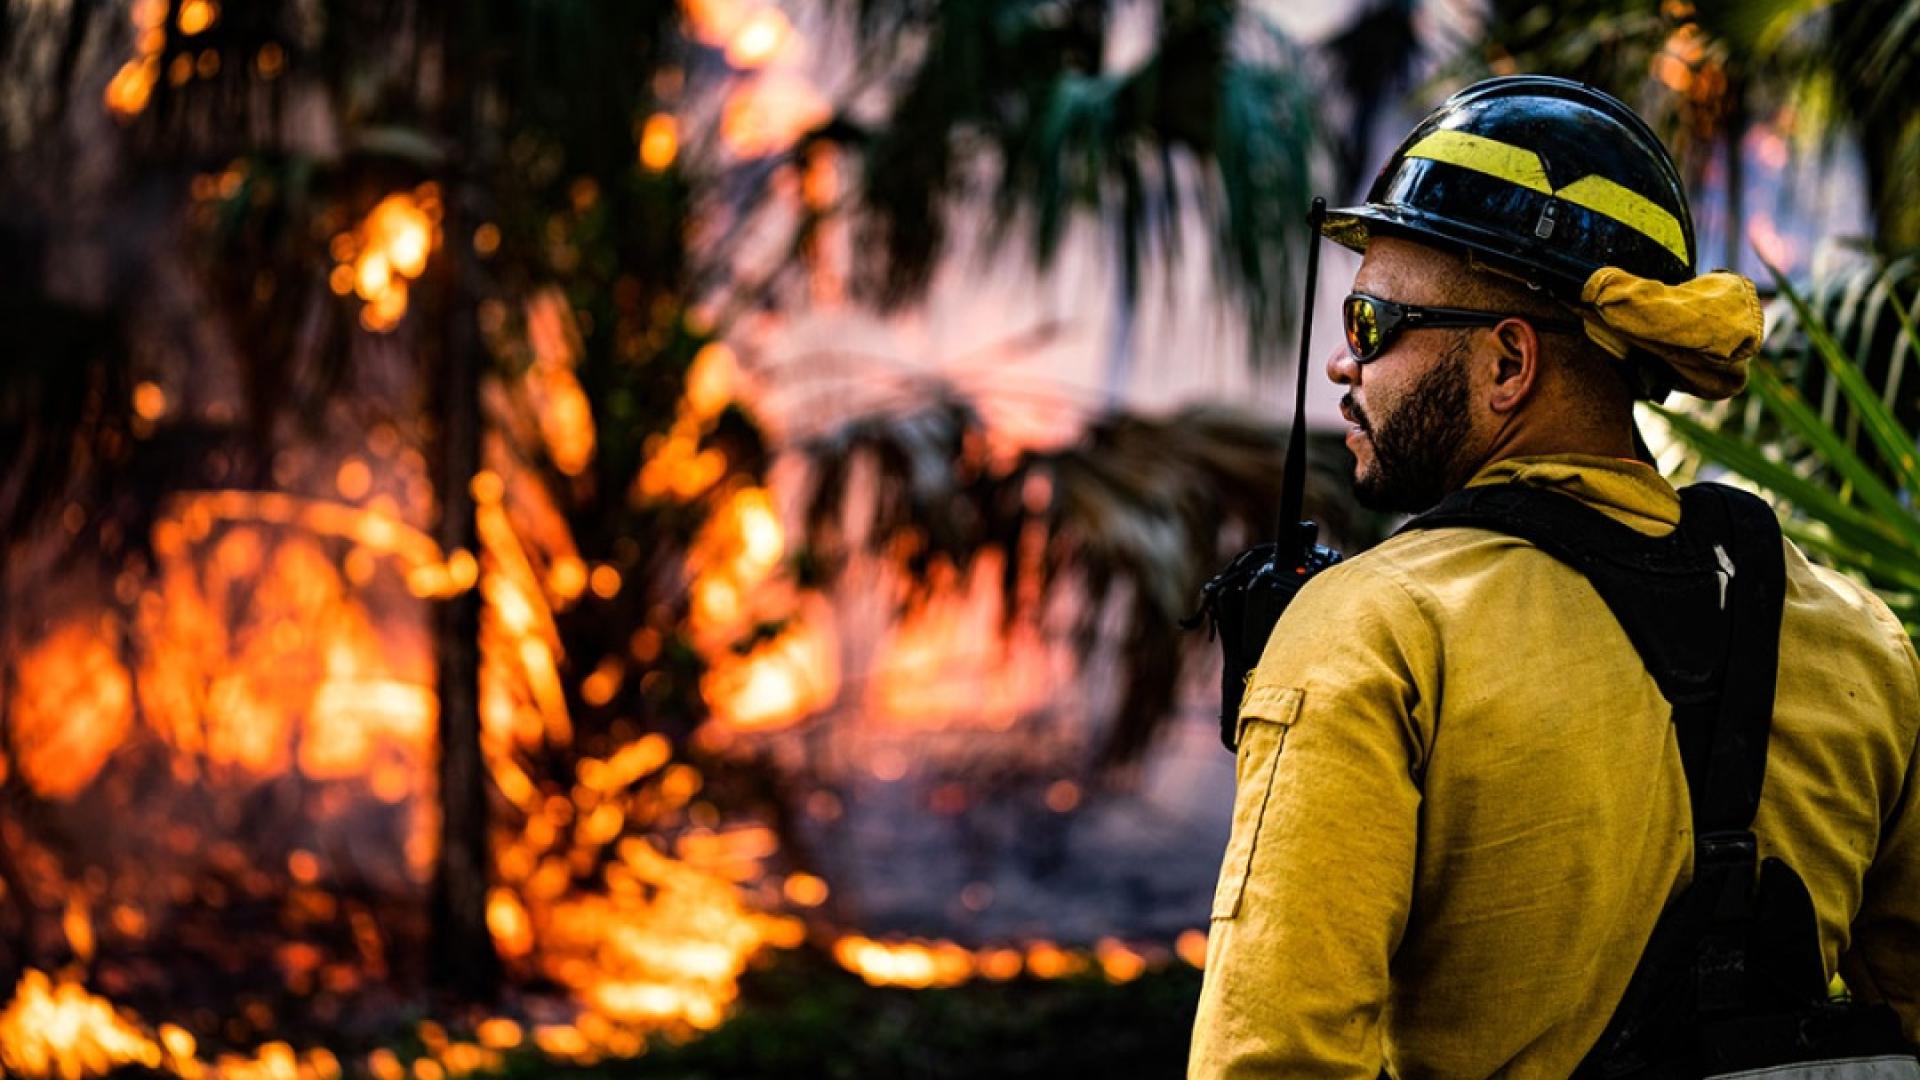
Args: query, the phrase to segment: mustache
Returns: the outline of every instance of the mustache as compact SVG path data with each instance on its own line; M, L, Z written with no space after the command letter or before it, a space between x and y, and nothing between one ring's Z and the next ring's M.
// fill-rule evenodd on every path
M1362 431L1370 436L1372 432L1371 420L1349 391L1340 399L1339 407L1344 414L1360 427Z

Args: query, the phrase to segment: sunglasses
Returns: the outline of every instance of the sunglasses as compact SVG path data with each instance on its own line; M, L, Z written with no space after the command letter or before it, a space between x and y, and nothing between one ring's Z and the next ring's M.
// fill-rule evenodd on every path
M1546 320L1506 313L1401 304L1362 293L1351 293L1343 302L1343 321L1349 352L1357 364L1366 364L1379 357L1405 329L1492 326L1510 318L1522 318L1540 332L1576 333L1580 331L1580 325L1572 321Z

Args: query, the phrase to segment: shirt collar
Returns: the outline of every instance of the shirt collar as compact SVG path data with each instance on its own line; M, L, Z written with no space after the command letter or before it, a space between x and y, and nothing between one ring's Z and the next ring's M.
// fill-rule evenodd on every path
M1509 458L1485 466L1468 483L1468 487L1502 483L1517 483L1554 490L1574 498L1639 531L1661 536L1680 522L1679 493L1651 466L1636 460L1581 454L1557 454Z

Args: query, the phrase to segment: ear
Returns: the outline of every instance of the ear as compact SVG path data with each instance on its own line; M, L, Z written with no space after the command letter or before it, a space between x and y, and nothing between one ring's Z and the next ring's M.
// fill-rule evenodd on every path
M1512 413L1530 400L1539 385L1540 365L1540 339L1532 326L1523 319L1511 318L1494 325L1486 338L1491 352L1485 359L1490 379L1488 389L1488 407L1496 414Z

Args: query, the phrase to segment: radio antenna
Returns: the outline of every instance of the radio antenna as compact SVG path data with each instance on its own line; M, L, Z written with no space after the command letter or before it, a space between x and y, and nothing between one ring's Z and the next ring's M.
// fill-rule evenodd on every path
M1325 198L1314 197L1308 214L1309 238L1305 279L1305 296L1300 312L1301 327L1295 398L1289 444L1284 466L1278 534L1283 555L1292 555L1302 518L1305 481L1306 426L1305 409L1311 335L1317 279L1321 228L1326 214Z

